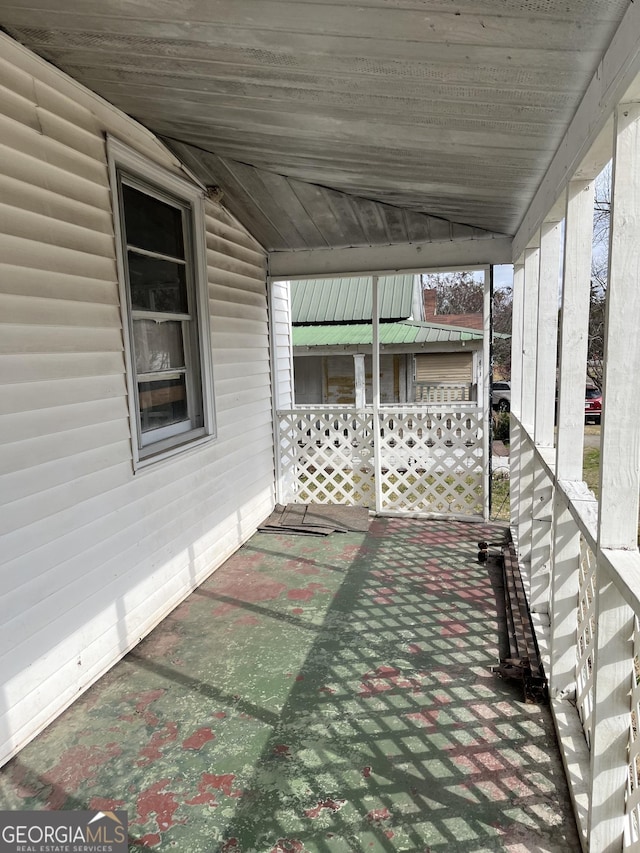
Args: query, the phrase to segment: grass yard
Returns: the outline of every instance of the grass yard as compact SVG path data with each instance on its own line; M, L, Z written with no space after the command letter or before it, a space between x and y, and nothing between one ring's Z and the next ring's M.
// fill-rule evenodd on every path
M510 481L508 477L494 477L492 483L492 495L491 520L510 521L510 493L509 495Z
M599 448L587 447L584 451L583 476L586 483L596 496L598 496L599 482L599 475L600 453Z

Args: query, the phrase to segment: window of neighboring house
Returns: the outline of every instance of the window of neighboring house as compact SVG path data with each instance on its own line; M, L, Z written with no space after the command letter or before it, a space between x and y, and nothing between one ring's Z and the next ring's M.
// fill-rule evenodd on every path
M206 281L206 270L202 250L204 223L201 192L198 188L150 163L117 141L109 139L111 176L114 193L121 274L121 292L128 357L128 372L131 419L135 428L134 456L137 463L142 464L173 453L213 434L213 421Z

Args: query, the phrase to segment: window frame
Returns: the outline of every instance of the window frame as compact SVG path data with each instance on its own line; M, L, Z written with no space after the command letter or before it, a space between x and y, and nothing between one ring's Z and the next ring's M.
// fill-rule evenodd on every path
M124 348L132 454L134 471L212 440L216 437L216 429L206 253L206 234L203 189L146 158L117 139L107 135L107 151L112 200ZM166 312L156 312L163 319L183 323L184 369L189 419L153 430L154 436L142 432L138 390L139 374L136 367L133 328L134 319L155 319L153 312L132 310L129 277L128 247L125 241L122 183L181 210L185 245L185 262L188 272L187 281L188 315ZM193 426L194 399L197 399L197 415L202 417L202 425ZM195 324L186 336L184 321Z

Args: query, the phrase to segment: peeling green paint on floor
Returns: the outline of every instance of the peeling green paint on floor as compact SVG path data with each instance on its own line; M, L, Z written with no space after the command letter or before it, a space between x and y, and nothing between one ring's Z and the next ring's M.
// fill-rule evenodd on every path
M470 851L580 851L548 708L524 704L517 688L492 675L499 642L495 592L500 592L496 569L476 561L476 540L501 536L500 529L450 522L374 518L368 533L335 534L325 539L259 533L167 618L154 632L0 772L0 808L127 809L131 848L196 853L299 853Z

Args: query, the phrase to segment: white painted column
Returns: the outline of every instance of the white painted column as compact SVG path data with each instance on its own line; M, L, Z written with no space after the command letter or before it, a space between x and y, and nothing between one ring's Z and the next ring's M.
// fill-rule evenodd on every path
M554 447L555 394L557 359L559 296L561 246L561 222L544 222L541 229L540 270L537 335L538 333L535 402L535 422L534 437L536 446L546 448Z
M567 480L582 480L584 417L584 391L586 367L594 183L590 181L572 181L567 189L560 342L558 429L556 456L556 478ZM562 494L558 491L554 497L553 553L551 590L550 673L550 692L552 700L575 687L577 609L580 557L580 534ZM573 440L578 448L570 446Z
M519 513L520 481L520 452L521 448L519 419L521 415L522 383L522 332L524 301L524 257L514 263L513 303L512 310L512 343L511 366L511 411L512 415L510 429L510 521L512 529L517 535Z
M372 276L372 394L374 453L374 461L376 504L376 512L380 512L382 508L382 481L381 472L382 464L379 408L380 404L380 349L379 326L379 282L377 276Z
M558 412L557 423L558 427L556 461L558 478L582 481L584 433L584 404L588 335L594 195L594 180L573 180L568 185L565 227L565 249L561 316Z
M519 491L518 536L518 551L521 564L530 574L532 545L532 522L534 499L534 452L533 441L535 417L537 330L540 251L538 245L525 249L524 258L524 287L522 331L522 365L520 410L521 414Z
M476 377L479 399L477 403L481 410L482 416L482 427L483 479L483 513L485 521L489 519L490 509L490 494L491 458L492 449L490 445L491 397L491 371L490 367L491 353L491 302L493 291L493 267L487 267L484 271L483 326L483 346L481 358L481 369ZM477 355L473 359L475 368Z
M366 403L366 391L365 368L365 354L354 354L354 368L355 390L355 406L358 411L364 410Z
M640 407L630 388L630 379L640 372L640 290L640 275L640 104L619 104L615 120L610 254L604 360L604 398L601 440L600 507L598 531L598 551L605 549L632 550L636 549L640 483ZM611 579L605 573L602 560L598 560L596 610L596 643L594 673L594 732L591 756L592 782L593 787L589 826L590 852L601 853L621 849L627 778L630 700L629 692L633 670L633 613Z
M534 442L537 448L552 448L554 443L555 392L556 378L561 234L560 222L546 222L542 225L540 237L540 258L539 291L537 322L537 361L536 374ZM551 546L552 542L553 488L546 476L544 467L536 462L534 477L531 565L531 595L530 604L533 611L540 613L549 613Z
M269 280L267 285L268 293L272 400L272 406L276 502L285 503L293 496L296 477L293 465L285 475L282 457L282 446L283 438L280 434L280 419L277 411L291 409L295 404L292 332L290 298L290 284L287 280L276 282ZM289 447L293 444L293 433L289 433L288 438Z

